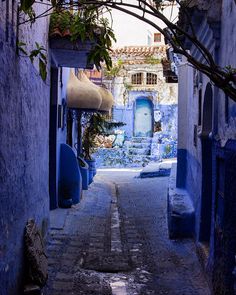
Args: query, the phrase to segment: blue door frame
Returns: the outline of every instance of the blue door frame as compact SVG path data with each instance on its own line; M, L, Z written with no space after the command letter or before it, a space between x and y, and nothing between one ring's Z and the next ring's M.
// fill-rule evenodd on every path
M134 106L133 108L134 112L133 117L134 115L133 126L133 136L138 137L140 136L138 135L136 135L136 128L135 124L136 114L138 104L143 102L144 104L149 105L150 109L151 117L151 123L150 134L148 135L142 135L139 137L152 137L153 135L154 117L154 111L153 102L148 98L144 96L141 96L137 98L136 99L134 102Z

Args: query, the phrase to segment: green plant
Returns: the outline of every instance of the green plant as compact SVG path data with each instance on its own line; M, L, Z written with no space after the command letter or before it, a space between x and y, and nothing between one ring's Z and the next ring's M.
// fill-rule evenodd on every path
M45 54L46 50L45 48L36 42L35 43L35 48L28 53L25 47L26 47L26 43L22 42L18 42L17 47L18 47L18 51L22 53L24 56L29 58L32 64L34 62L35 58L38 58L39 73L44 82L45 81L47 77L47 59Z
M166 145L164 149L165 153L166 155L167 153L167 155L171 153L171 145L167 144L169 145Z
M122 60L118 60L116 64L113 64L111 68L110 69L104 68L104 76L108 78L114 78L118 76L120 72L123 67L123 62Z
M130 91L133 87L134 86L130 84L125 82L124 84L124 88L125 86L126 91Z
M96 138L98 135L102 135L107 136L111 135L114 129L125 125L125 123L121 122L114 122L107 120L105 116L101 114L97 113L94 113L90 118L88 123L84 131L83 137L82 139L83 155L85 159L92 160L91 155L95 150L97 146L96 142Z
M82 42L88 39L94 43L90 52L88 56L88 62L94 63L98 70L101 68L101 63L105 62L107 69L111 69L112 63L109 53L112 45L112 41L116 41L114 33L112 29L109 25L108 19L103 18L99 18L96 9L85 10L83 14L79 11L73 12L66 10L56 10L51 14L50 23L50 29L49 34L53 34L55 30L59 30L63 34L67 31L69 31L70 35L71 42L81 39Z
M103 124L105 120L104 116L98 113L94 113L89 120L89 121L86 128L85 128L82 140L82 143L83 155L85 159L90 160L92 159L91 155L93 152L96 146L95 140L96 136L101 134L104 132L104 128Z
M102 135L108 136L114 134L114 129L119 128L117 127L121 127L125 125L127 125L123 122L116 122L104 120L103 125L103 131Z
M56 2L52 1L52 8L55 8L53 12L50 12L50 18L49 35L51 35L57 30L62 34L69 32L71 41L73 42L79 39L83 42L88 39L94 43L88 55L88 63L94 63L97 69L101 70L101 65L104 61L108 70L112 68L112 61L109 52L111 49L112 41L116 41L115 35L106 18L99 17L98 9L95 7L91 7L85 10L78 10L74 12L68 9L68 7L57 7ZM24 54L24 56L29 57L33 64L35 58L38 57L40 75L45 82L47 75L46 66L47 68L47 59L44 51L46 52L45 48L35 42L36 48L28 53L25 48L27 44L23 42L18 42L18 51ZM20 11L29 17L29 19L21 24L23 24L28 21L32 25L38 17L35 13L32 7L35 1L33 0L21 0Z
M154 65L162 63L161 62L161 60L152 56L147 56L149 57L145 58L145 63Z

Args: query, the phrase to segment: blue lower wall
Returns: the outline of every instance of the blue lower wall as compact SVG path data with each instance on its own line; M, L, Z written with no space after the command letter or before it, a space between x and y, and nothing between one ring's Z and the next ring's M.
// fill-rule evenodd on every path
M203 155L203 168L197 159L188 150L178 150L178 176L177 183L186 189L192 199L195 210L195 238L196 242L207 241L209 244L209 255L207 263L205 266L212 284L215 294L233 294L234 279L232 272L235 266L234 259L236 251L236 170L236 141L230 139L223 148L219 142L211 141L212 149L212 158ZM211 186L212 194L209 195L210 191L204 189L204 183ZM207 232L208 240L206 238L206 229L203 227L210 223L210 232ZM208 172L208 167L212 163L212 178Z
M176 186L179 188L185 188L186 184L186 178L187 160L187 150L185 149L178 149L177 152L177 171Z

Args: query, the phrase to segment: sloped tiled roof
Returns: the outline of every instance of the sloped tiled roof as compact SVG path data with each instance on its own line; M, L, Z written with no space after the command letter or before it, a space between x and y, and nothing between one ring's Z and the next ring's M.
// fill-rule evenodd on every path
M160 46L127 46L119 48L114 48L112 51L111 55L113 56L117 56L124 55L128 57L147 57L155 55L159 55L160 57L164 57L166 54L167 45L162 45Z

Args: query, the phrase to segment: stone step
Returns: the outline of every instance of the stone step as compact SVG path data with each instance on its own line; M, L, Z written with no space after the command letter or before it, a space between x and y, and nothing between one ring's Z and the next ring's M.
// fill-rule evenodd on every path
M152 138L150 137L134 137L130 140L134 143L151 143L152 142Z
M114 149L100 149L100 153L96 155L97 159L97 167L141 167L145 166L151 161L158 161L159 159L157 156L153 155L144 155L136 154L138 155L133 154L133 155L129 154L128 149L118 149L112 148Z
M139 155L141 156L150 155L151 150L149 149L151 148L129 148L128 151L130 155Z
M159 177L168 176L170 175L172 163L176 162L175 161L174 159L173 161L159 162L150 162L140 173L140 177L142 178Z
M128 146L131 148L147 148L151 149L151 144L149 143L144 142L146 143L142 143L130 142Z

